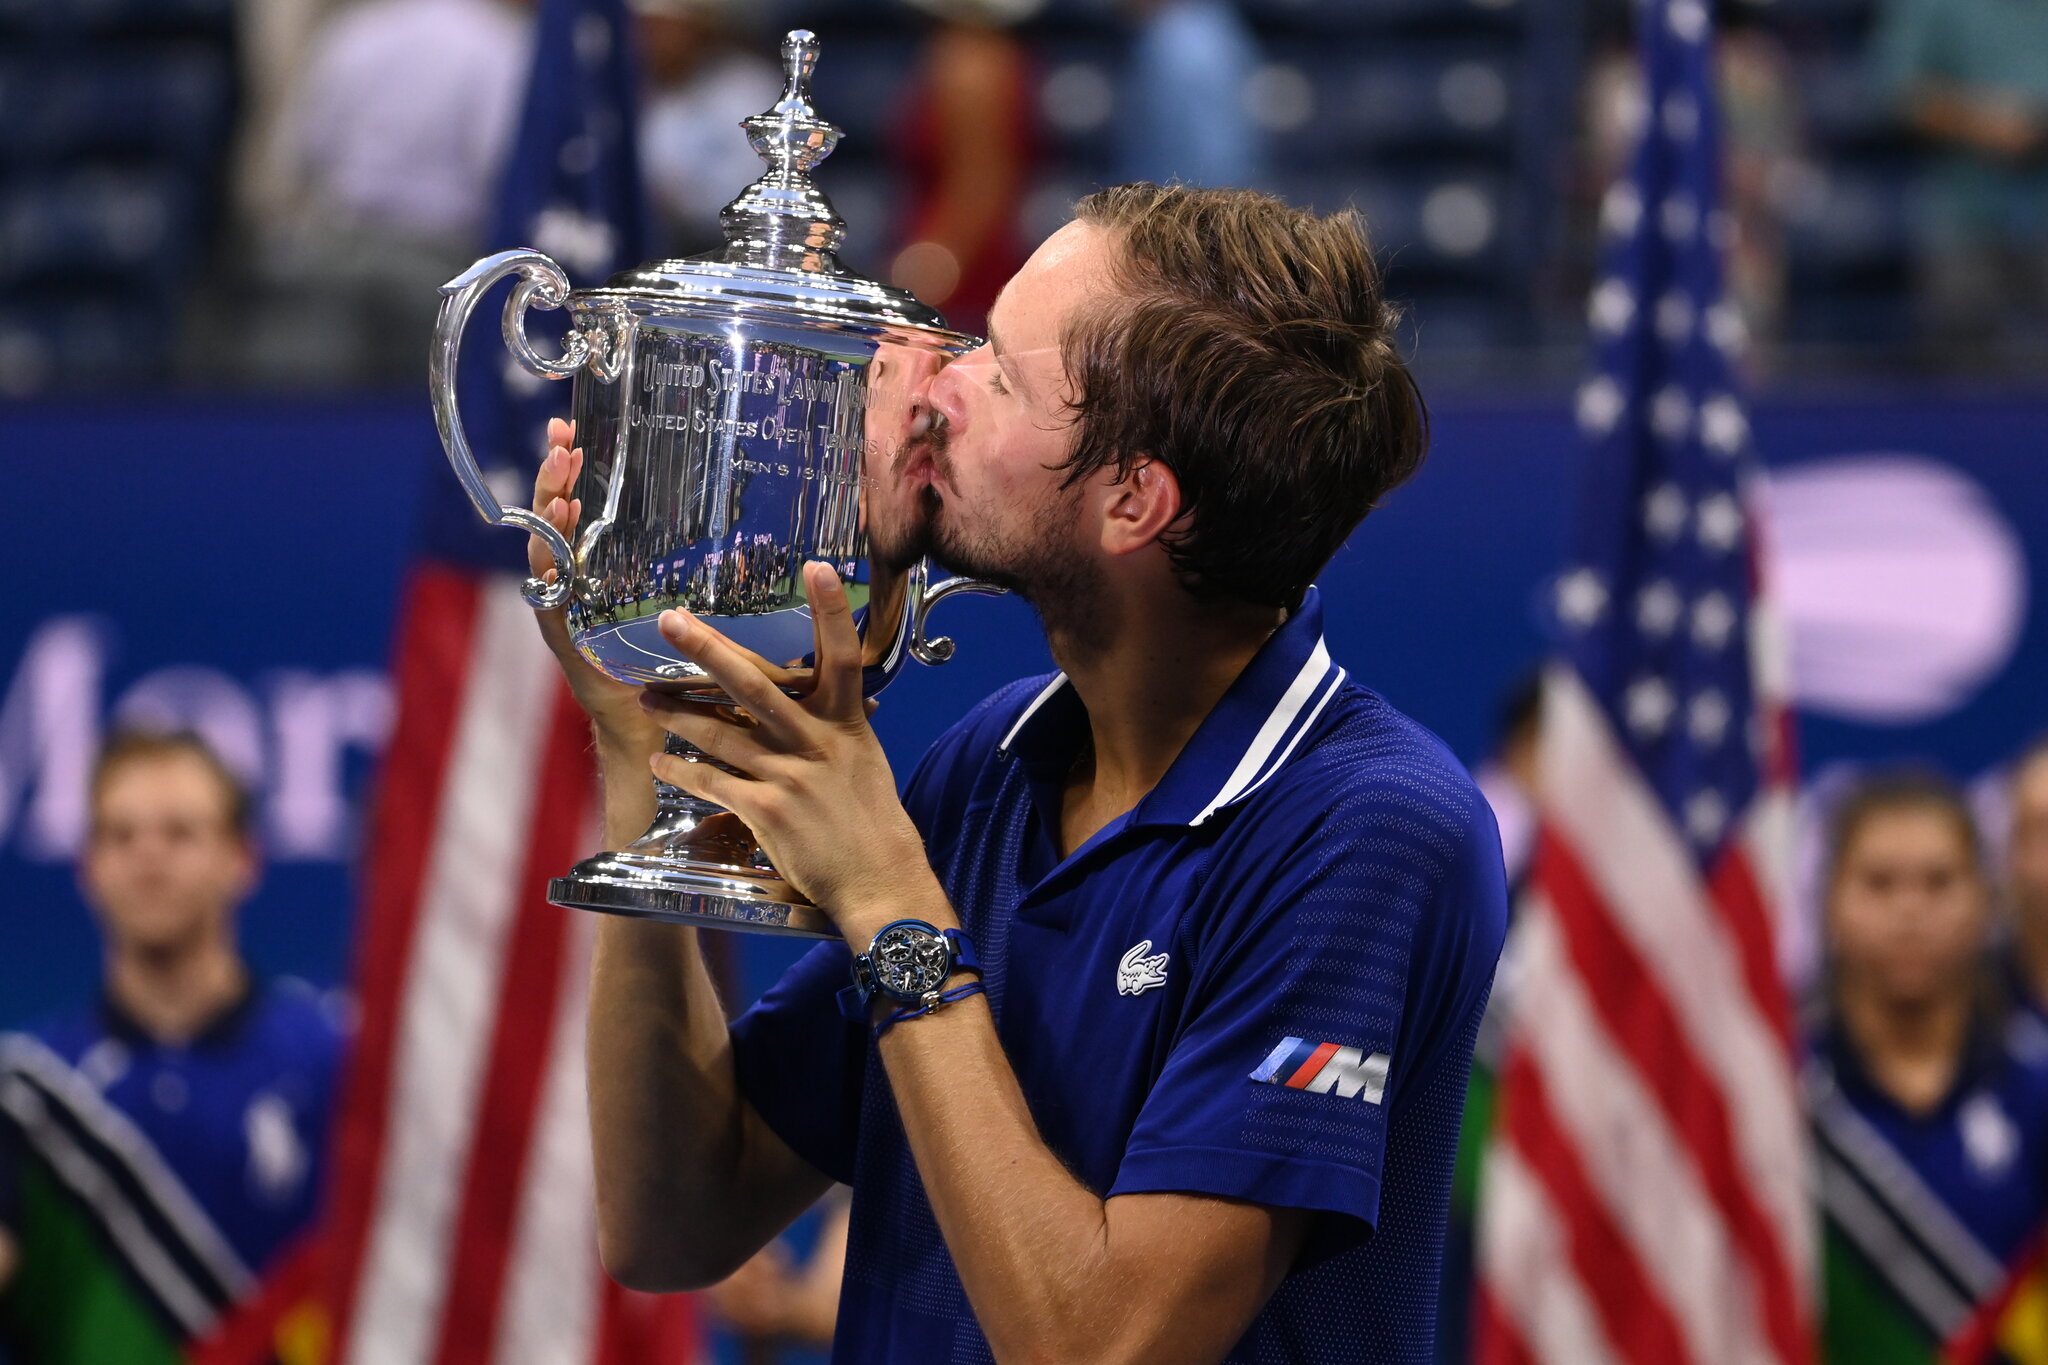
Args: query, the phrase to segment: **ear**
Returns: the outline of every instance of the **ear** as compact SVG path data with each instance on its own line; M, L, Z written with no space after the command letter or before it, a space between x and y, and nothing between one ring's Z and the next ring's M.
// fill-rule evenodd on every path
M1101 530L1101 545L1105 552L1114 555L1131 554L1151 546L1181 518L1183 504L1177 476L1164 464L1152 458L1140 458L1121 480L1103 486L1105 502Z

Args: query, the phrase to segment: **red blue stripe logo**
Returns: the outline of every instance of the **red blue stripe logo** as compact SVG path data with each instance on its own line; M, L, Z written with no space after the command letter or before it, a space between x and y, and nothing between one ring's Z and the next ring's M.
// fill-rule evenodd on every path
M1386 1053L1365 1054L1359 1047L1287 1037L1282 1040L1250 1075L1251 1080L1321 1094L1335 1093L1341 1098L1362 1097L1367 1103L1382 1104L1390 1060Z

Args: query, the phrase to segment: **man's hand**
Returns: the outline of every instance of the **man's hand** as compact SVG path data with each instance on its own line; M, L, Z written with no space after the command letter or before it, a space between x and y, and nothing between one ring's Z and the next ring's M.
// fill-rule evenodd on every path
M536 612L543 637L559 663L576 700L594 722L601 744L642 752L661 747L661 733L637 704L638 689L602 674L578 653L570 638L565 609ZM583 501L568 497L583 466L584 452L574 444L574 424L558 418L549 421L547 432L549 449L536 478L531 507L574 543ZM547 545L538 536L529 538L529 563L532 573L551 583L557 577Z
M807 564L803 579L815 622L815 684L804 697L790 697L762 671L758 659L685 611L664 612L659 629L679 653L705 669L745 715L686 702L652 691L641 694L640 705L670 731L743 776L662 753L651 761L655 776L737 813L753 831L782 875L828 912L851 943L896 917L895 908L935 886L920 836L897 797L895 781L863 702L860 641L843 585L829 564Z

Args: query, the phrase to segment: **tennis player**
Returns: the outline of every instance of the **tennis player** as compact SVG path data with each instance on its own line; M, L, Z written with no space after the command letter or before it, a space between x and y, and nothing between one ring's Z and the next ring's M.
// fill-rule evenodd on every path
M1132 185L1090 195L1002 291L985 346L937 374L909 442L877 475L871 524L877 561L930 553L946 568L1008 585L1037 608L1060 673L1016 682L978 705L923 757L902 793L863 710L856 628L835 574L809 565L819 676L811 695L791 700L712 627L672 611L661 629L751 712L751 722L667 702L604 679L575 658L559 616L544 627L594 725L605 778L606 836L616 848L651 819L653 773L743 816L785 876L830 912L846 943L820 945L729 1027L691 930L619 919L602 923L591 1003L590 1087L603 1256L615 1277L649 1291L711 1284L742 1263L835 1180L852 1185L851 1226L834 1355L836 1362L1427 1362L1466 1070L1504 931L1499 836L1474 783L1438 740L1350 677L1325 648L1315 577L1363 518L1422 462L1427 424L1356 216L1315 217L1258 194ZM565 528L579 453L557 423L534 503ZM743 775L659 754L665 727Z

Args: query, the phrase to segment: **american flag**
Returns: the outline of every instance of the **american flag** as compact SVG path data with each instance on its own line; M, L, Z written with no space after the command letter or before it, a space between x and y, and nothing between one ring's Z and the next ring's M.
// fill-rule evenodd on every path
M546 904L545 884L593 846L596 820L587 726L562 683L517 587L526 570L523 536L481 524L446 469L434 469L424 556L410 577L395 651L398 717L369 832L356 968L362 1023L337 1135L325 1235L329 1361L341 1365L682 1365L696 1356L688 1299L631 1296L607 1282L597 1261L583 1069L583 1018L592 918ZM645 257L651 244L636 155L632 30L622 0L543 0L536 19L534 68L486 249L533 245L553 255L585 286ZM479 459L503 501L524 506L541 455L545 418L568 411L569 387L528 377L500 346L489 307L480 307L460 377L463 416Z
M1479 1360L1494 1365L1805 1365L1813 1359L1815 1235L1791 1014L1778 963L1794 777L1781 665L1761 590L1748 428L1731 360L1744 330L1721 285L1728 219L1717 205L1719 173L1710 0L1649 0L1637 7L1646 113L1631 167L1602 205L1603 269L1590 300L1597 370L1578 396L1578 419L1590 450L1575 556L1555 584L1560 650L1546 676L1539 749L1541 830L1503 981L1508 1013L1499 1123L1488 1155L1479 1226Z

